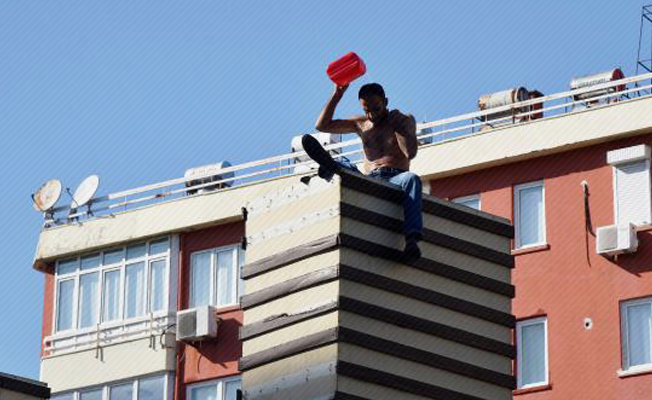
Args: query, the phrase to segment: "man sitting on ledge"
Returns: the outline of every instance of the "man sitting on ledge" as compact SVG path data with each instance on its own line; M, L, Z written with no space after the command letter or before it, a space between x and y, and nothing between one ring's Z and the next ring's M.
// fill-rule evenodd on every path
M404 192L404 226L405 242L404 257L407 262L420 259L421 253L417 243L422 237L422 217L421 213L422 189L420 178L409 170L410 160L417 155L416 120L411 114L406 115L397 110L387 111L388 100L381 85L374 83L362 85L359 94L359 99L365 115L346 119L333 119L334 112L348 86L336 86L333 94L323 110L316 124L316 130L332 134L349 133L357 133L362 140L364 157L364 168L369 177L380 179L401 186ZM357 167L348 161L336 162L313 136L303 135L302 140L303 148L310 157L319 164L319 176L328 180L342 168L358 172Z

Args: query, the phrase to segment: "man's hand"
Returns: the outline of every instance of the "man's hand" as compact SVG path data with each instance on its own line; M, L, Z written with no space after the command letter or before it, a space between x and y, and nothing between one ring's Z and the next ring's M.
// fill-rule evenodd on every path
M340 86L336 84L335 83L335 87L334 96L339 96L337 97L341 98L348 88L349 86L348 84L344 86Z
M395 132L404 133L408 130L410 130L408 125L411 121L410 117L400 112L400 111L396 109L389 112L387 120L389 125L393 128Z
M388 119L388 124L391 126L395 133L399 147L408 159L412 159L416 156L418 148L418 143L416 137L416 119L411 115L406 115L397 110L393 110L389 112Z

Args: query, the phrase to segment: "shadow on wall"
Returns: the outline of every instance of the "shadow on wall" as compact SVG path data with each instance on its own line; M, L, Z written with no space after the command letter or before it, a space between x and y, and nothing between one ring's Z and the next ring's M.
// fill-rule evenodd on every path
M635 253L619 255L617 259L612 260L612 262L624 270L634 275L639 276L644 273L652 271L652 231L638 232L638 249Z
M550 179L570 176L574 174L581 174L610 167L606 161L606 153L611 150L642 144L652 145L648 137L632 137L587 147L541 157L488 168L466 174L438 179L433 187L433 195L440 197L456 197L467 194L468 188L473 187L475 192L487 192L502 189L513 185L543 179ZM600 190L608 189L601 186Z
M192 366L198 374L201 360L205 359L212 364L217 365L223 368L227 368L226 362L232 362L239 359L242 354L242 347L234 345L233 340L239 337L239 330L242 324L236 317L225 317L221 315L222 321L218 329L218 334L216 338L202 341L197 343L193 346L198 354L196 365Z

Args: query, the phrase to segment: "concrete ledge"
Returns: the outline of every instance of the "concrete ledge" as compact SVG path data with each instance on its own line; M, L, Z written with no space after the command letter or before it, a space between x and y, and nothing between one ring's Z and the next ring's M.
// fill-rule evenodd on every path
M242 207L248 199L259 197L265 193L299 183L299 176L289 176L281 178L249 185L238 186L217 192L181 198L137 209L120 212L110 216L104 216L79 223L46 229L41 232L34 262L35 269L43 269L44 264L65 256L82 252L88 252L99 249L174 232L198 229L218 224L242 220Z

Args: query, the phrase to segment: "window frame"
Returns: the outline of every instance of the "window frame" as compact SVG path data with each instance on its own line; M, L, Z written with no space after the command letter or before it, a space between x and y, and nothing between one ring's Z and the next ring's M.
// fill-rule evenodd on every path
M108 382L98 386L96 385L65 392L53 394L51 397L65 395L72 395L72 400L81 400L81 393L86 392L100 390L102 394L101 400L110 400L111 387L118 386L129 384L132 384L132 400L138 400L138 393L141 381L151 378L163 378L163 385L164 396L162 400L172 400L174 396L173 390L174 386L173 373L157 373L136 377L131 379Z
M54 333L65 332L71 332L76 330L77 322L77 309L76 305L78 302L78 281L77 277L66 276L60 279L57 279L55 274L53 310L53 320L52 324ZM59 309L59 298L60 284L66 281L73 281L72 307L71 316L71 328L59 332L59 321L58 317Z
M528 389L550 385L549 370L549 347L548 324L548 320L547 316L540 316L523 320L517 321L516 326L516 350L517 354L516 363L517 390ZM522 347L522 328L543 323L544 331L544 354L545 380L541 382L523 384L522 380L523 374L523 362L522 358L523 354Z
M643 297L624 300L620 302L620 318L621 340L621 372L626 373L633 373L652 370L652 325L650 328L650 353L651 363L633 366L630 365L628 320L628 314L627 309L630 307L645 304L650 304L652 313L652 296Z
M102 323L108 324L113 322L120 321L124 320L123 309L124 305L123 304L124 300L123 296L124 288L124 268L113 266L109 266L108 268L101 271L102 275L101 306L102 318L100 319ZM108 320L104 320L104 315L105 295L104 297L105 283L107 282L106 277L107 274L116 271L118 272L118 299L117 312L118 316L114 319Z
M242 375L236 375L223 378L189 384L186 387L186 400L192 400L191 394L193 389L211 386L215 386L217 394L216 400L224 400L225 388L226 384L232 382L239 381L241 390L242 390Z
M629 160L617 163L612 165L612 178L613 196L614 218L614 224L617 225L621 224L620 219L620 215L623 211L619 211L621 207L620 206L619 197L620 192L618 182L618 169L636 164L644 164L646 171L647 169L648 178L647 195L652 197L652 184L649 180L652 173L650 169L651 164L649 159L639 159L637 160ZM651 221L645 222L637 222L627 221L637 226L644 226L652 223L652 207L647 211ZM652 201L649 203L652 205Z
M514 242L514 249L518 250L547 245L547 240L545 194L545 185L543 180L536 181L515 185L513 186L513 200L514 206L513 208L514 218L513 217L515 233ZM520 218L520 213L521 207L519 197L521 191L537 187L541 187L542 205L542 222L541 226L542 234L542 239L538 242L525 245L522 245L521 241Z
M96 331L99 324L100 329L132 321L136 321L150 315L159 316L168 314L170 310L168 298L170 292L171 272L171 261L173 240L171 236L164 236L149 240L125 245L119 248L113 247L100 251L81 254L73 258L69 257L56 261L54 269L53 312L52 317L53 337L64 336L71 334L80 334ZM143 315L129 318L125 318L126 274L126 267L140 262L145 262L145 311ZM81 276L93 273L98 273L98 287L96 312L98 323L93 326L79 328L81 307L80 284ZM165 300L164 309L151 313L150 298L150 286L151 262L165 259L164 296ZM116 270L120 270L119 285L118 318L105 321L103 313L105 303L104 295L105 273ZM59 330L58 314L59 310L59 283L68 280L74 280L72 320L71 329ZM142 243L146 245L146 255L127 260L127 247ZM81 259L96 254L100 257L99 265L88 269L81 269ZM151 244L165 239L168 241L167 251L150 255L150 249ZM120 262L104 264L104 257L106 253L112 253L121 248L122 258ZM69 262L74 259L76 267L74 271L59 275L59 268L62 263Z
M478 206L477 210L482 210L481 196L479 192L478 194L476 194L464 196L453 198L451 201L457 204L464 205L471 208L476 209L476 208L468 206L469 205L463 204L466 202L473 201L477 200L478 204Z
M193 261L196 256L203 254L210 253L210 281L211 286L209 290L210 297L208 305L214 306L218 309L235 307L240 305L240 297L242 293L241 263L244 262L244 257L245 251L240 244L232 244L193 252L190 255L189 276L188 283L189 287L188 296L188 304L189 308L201 307L193 303L194 288L193 285ZM231 282L235 295L235 302L217 305L218 295L218 253L233 250L233 264L235 269L234 282Z
M102 271L98 269L95 269L83 271L80 269L78 276L78 285L76 293L77 295L77 301L74 306L77 311L77 317L73 329L77 330L77 331L89 328L92 328L92 326L86 327L80 327L81 323L82 314L83 298L81 295L82 286L81 285L82 277L94 274L98 275L97 279L97 283L98 291L95 296L96 298L96 302L99 303L96 307L100 307L100 312L96 315L97 321L101 321L101 308L102 296L101 298L102 290L99 285L102 283Z
M123 298L123 307L122 311L123 319L127 321L147 315L151 312L148 307L148 290L149 282L148 278L149 274L149 260L141 260L139 257L138 261L133 261L125 265L125 271L123 285L124 290L122 294ZM140 299L136 298L136 308L138 304L138 299L143 304L144 310L142 314L129 317L126 317L128 304L127 299L127 277L128 279L127 270L129 267L136 268L143 268L143 280L145 287L140 294ZM134 296L138 295L137 291Z

